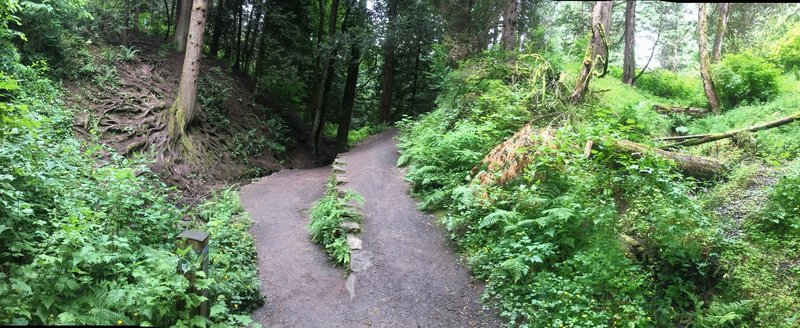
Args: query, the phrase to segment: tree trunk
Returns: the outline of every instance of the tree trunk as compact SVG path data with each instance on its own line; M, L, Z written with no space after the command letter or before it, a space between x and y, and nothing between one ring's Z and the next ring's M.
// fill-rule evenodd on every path
M129 46L129 39L130 21L131 9L130 0L124 0L124 26L122 30L122 42L124 46Z
M180 52L184 52L186 49L190 26L190 22L193 11L192 0L180 0L180 4L176 22L177 22L174 38L174 42L176 49ZM203 26L205 23L205 19L203 19ZM203 5L205 6L205 1L203 1Z
M394 55L395 47L394 42L395 34L395 21L397 14L397 0L388 0L388 13L387 34L384 46L384 60L382 72L383 74L381 99L379 117L379 122L388 123L391 119L392 98L394 69L395 60Z
M237 71L240 70L240 62L241 50L242 34L243 18L244 20L243 12L244 2L245 1L241 0L239 4L238 19L238 25L236 37L235 48L235 54L234 52L235 60L233 66Z
M686 175L701 179L711 179L725 172L726 169L722 163L714 159L706 157L663 150L632 142L623 140L616 140L613 145L616 150L622 152L637 156L644 153L652 153L658 156L673 160L676 164L677 168Z
M321 76L317 84L314 97L312 101L314 115L314 119L308 142L312 152L318 152L319 143L323 134L327 109L327 96L331 88L334 70L336 50L336 37L335 37L338 18L338 12L339 0L332 0L329 22L329 40L334 46L332 51L326 57L320 72Z
M503 30L501 40L504 50L509 51L516 50L516 37L518 29L519 5L516 0L506 0L503 16L504 20L503 25Z
M169 110L169 115L168 134L171 140L176 140L184 136L188 125L193 121L196 111L197 89L197 83L200 72L200 62L201 62L203 34L206 20L206 0L194 0L194 4L190 6L190 10L183 11L184 15L192 17L187 39L188 45L185 53L178 95Z
M342 101L342 105L339 114L337 134L336 139L340 145L347 146L349 132L352 119L352 114L355 100L361 57L361 52L359 40L354 34L350 39L351 40L350 49L350 59L348 63L347 74ZM366 14L366 0L360 0L354 16L354 26L362 26Z
M250 55L249 51L253 48L250 47L251 39L251 34L253 33L253 29L254 21L259 18L260 14L257 8L261 7L255 7L250 10L247 27L244 40L243 62L241 63L240 70L247 74L248 62Z
M166 32L164 36L164 40L167 40L169 36L170 31L172 24L171 19L171 15L173 8L169 8L169 3L175 4L175 1L164 0L164 7L166 14L166 25L167 27Z
M625 28L624 37L625 41L623 63L623 75L622 79L624 83L631 85L634 83L635 71L635 16L636 0L628 0L626 4L625 23Z
M719 3L720 14L719 21L715 35L713 48L712 53L712 59L711 59L713 63L719 62L720 58L721 58L722 44L725 32L726 32L730 9L730 3Z
M653 106L653 109L662 114L684 114L696 118L701 118L706 116L708 111L702 108L690 107L689 106L685 107L673 106L657 104Z
M140 10L139 8L139 4L135 4L133 8L133 32L138 34L139 30L139 14Z
M707 46L708 45L707 32L706 3L698 4L698 40L700 59L700 71L703 82L704 91L711 109L714 113L719 113L720 110L718 98L716 94L715 89L710 70L709 56Z
M672 149L684 146L693 146L728 138L741 133L750 132L755 132L781 126L800 120L800 112L799 112L792 115L776 120L744 128L718 133L705 134L663 138L660 140L687 140L662 147L664 149Z
M261 29L262 23L261 24L263 14L262 7L258 6L256 10L256 14L253 23L254 25L251 39L248 43L249 45L246 54L244 62L244 71L249 73L251 65L255 60L255 54L257 41L257 37L259 34L259 32L265 32Z
M336 140L342 145L347 145L348 137L352 116L356 93L360 62L360 49L358 44L354 42L351 46L350 60L348 64L347 74L342 102L342 106L339 117L337 135Z
M573 103L578 103L582 100L588 88L597 60L600 60L604 67L604 73L607 67L608 50L607 47L607 36L610 28L612 1L596 1L592 13L592 38L587 46L583 60L583 64L581 68L575 88L569 99Z
M212 34L212 37L210 45L210 57L216 59L218 56L221 36L224 33L225 27L223 24L223 15L225 11L225 4L224 0L218 0L217 2L216 9L214 15Z

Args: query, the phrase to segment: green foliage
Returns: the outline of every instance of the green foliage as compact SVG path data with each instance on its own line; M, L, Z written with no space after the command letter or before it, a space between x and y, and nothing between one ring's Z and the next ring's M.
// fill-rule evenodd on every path
M362 217L353 205L363 206L364 197L352 190L348 190L341 194L336 186L335 174L332 174L328 181L326 193L322 198L315 202L310 211L311 215L311 221L308 226L313 241L322 245L332 260L347 267L350 260L350 251L347 241L347 232L339 225L345 221L361 223Z
M423 197L421 208L434 209L441 206L443 201L456 186L462 182L471 168L500 140L509 137L535 114L545 114L551 112L560 105L555 96L561 93L560 87L555 80L555 72L548 62L540 55L520 55L514 64L507 64L504 52L488 52L482 57L461 64L463 68L449 73L443 85L443 91L437 100L438 110L420 116L416 123L408 117L397 124L403 132L399 146L402 152L398 165L409 165L409 170L406 178L412 182L412 192Z
M788 28L788 32L778 41L774 48L772 56L776 62L780 64L784 69L785 72L793 72L796 77L800 78L800 24L794 24Z
M778 119L795 113L800 105L800 83L790 76L785 76L779 79L782 92L772 101L762 104L754 104L742 105L726 111L721 115L703 118L687 124L689 134L722 132L745 127ZM756 145L750 150L734 147L728 148L723 152L713 144L701 145L696 151L713 156L722 156L727 157L735 155L739 156L754 155L775 164L781 161L794 158L800 154L800 144L791 141L800 138L800 127L795 123L781 127L762 131L752 134Z
M360 128L349 131L348 136L348 146L353 146L359 142L373 135L379 134L385 131L389 128L386 124L367 124Z
M715 87L719 92L722 103L730 108L734 107L742 103L765 102L773 99L779 92L778 79L780 72L776 67L762 58L747 53L726 55L719 64L714 67L714 75Z
M636 87L646 91L654 95L668 99L672 103L679 103L699 107L706 107L706 101L703 96L702 85L701 81L696 77L692 77L677 73L664 69L654 69L641 75L636 81Z
M13 63L10 70L0 74L0 203L0 240L0 324L23 324L205 326L245 326L252 322L247 312L260 300L253 258L252 240L247 238L247 219L234 217L242 212L231 193L201 208L210 226L197 226L213 233L211 277L205 277L199 270L198 258L185 250L175 250L175 235L184 228L183 218L191 214L174 205L173 190L157 180L142 158L124 159L109 148L79 141L73 137L71 113L62 108L60 89L43 75L48 70L42 63L30 66ZM180 264L184 272L195 272L197 289L209 289L216 316L209 322L175 306L180 299L189 309L204 300L189 291L189 281L176 271ZM227 275L234 277L229 283L219 276ZM234 310L228 309L227 301L233 302Z
M764 214L756 217L756 226L764 232L771 233L785 238L794 239L800 236L800 174L796 174L783 177L776 185L769 198Z

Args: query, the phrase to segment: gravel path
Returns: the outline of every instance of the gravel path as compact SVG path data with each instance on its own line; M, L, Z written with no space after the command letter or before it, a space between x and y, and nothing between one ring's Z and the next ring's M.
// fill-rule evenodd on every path
M402 179L403 171L395 167L397 156L395 136L396 129L368 139L341 157L346 163L347 187L360 192L365 198L364 215L363 249L352 261L361 269L348 278L341 267L334 267L319 246L311 242L306 227L309 219L304 210L323 194L325 181L331 171L330 167L302 170L282 171L244 187L241 196L247 210L254 220L253 233L258 251L262 290L266 295L266 305L254 312L254 318L266 327L497 327L501 325L492 311L484 309L479 300L482 287L472 282L467 268L460 262L456 253L433 217L416 211L416 202L408 195L409 184Z

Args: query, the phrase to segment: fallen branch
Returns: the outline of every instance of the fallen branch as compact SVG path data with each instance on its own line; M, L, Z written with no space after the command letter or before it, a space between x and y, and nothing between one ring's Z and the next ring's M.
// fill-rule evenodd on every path
M792 115L776 120L745 128L733 130L725 132L707 134L693 135L678 137L673 137L669 140L686 140L670 145L662 146L661 149L673 149L684 146L693 146L715 141L728 138L741 133L748 132L755 132L781 126L800 120L800 112L799 112Z
M702 108L692 107L686 106L688 107L673 106L656 104L653 107L654 110L662 114L682 114L690 116L696 118L700 118L705 117L708 111Z

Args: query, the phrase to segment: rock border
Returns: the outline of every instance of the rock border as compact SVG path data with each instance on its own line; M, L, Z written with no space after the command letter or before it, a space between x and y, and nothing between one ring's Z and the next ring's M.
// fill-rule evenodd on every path
M357 236L364 231L359 222L345 220L340 222L340 226L346 233L347 243L350 251L349 272L345 286L350 295L351 300L355 298L355 290L356 274L371 266L371 254L364 249L362 240ZM340 154L336 156L332 165L332 175L331 182L337 197L342 197L350 189L346 187L349 181L346 175L346 158ZM361 205L353 199L345 204L349 210L361 217L362 221L366 219Z

